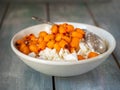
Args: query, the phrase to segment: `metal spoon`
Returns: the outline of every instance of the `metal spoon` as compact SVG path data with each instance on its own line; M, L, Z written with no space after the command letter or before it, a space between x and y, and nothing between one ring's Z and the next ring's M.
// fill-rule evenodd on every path
M52 25L53 24L55 23L44 20L46 19L39 18L35 16L32 16L33 21L34 20L38 20L37 21L41 22Z
M98 52L102 54L103 53L107 50L106 44L104 40L99 37L98 35L91 33L93 32L88 32L87 30L85 37L85 41L89 47Z

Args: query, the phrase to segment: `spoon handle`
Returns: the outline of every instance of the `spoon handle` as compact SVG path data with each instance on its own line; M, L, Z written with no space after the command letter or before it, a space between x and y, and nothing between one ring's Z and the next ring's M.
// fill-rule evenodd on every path
M34 20L38 20L37 21L41 22L52 25L55 23L44 20L46 19L39 18L35 16L32 16L33 21Z

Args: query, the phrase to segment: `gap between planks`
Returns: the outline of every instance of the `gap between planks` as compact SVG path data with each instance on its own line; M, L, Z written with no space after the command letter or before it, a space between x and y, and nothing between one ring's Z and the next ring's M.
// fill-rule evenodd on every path
M46 20L49 21L50 21L50 10L49 3L46 3ZM55 78L56 77L52 76L52 84L53 90L55 90Z
M83 2L85 5L92 19L94 23L97 27L101 27L100 26L97 22L92 11L89 6L87 2L87 0L84 0ZM120 69L120 64L117 59L113 51L112 55L119 69Z
M8 3L10 2L6 3L5 9L2 16L0 23L0 29L1 29L5 18L8 11L8 10L10 3Z

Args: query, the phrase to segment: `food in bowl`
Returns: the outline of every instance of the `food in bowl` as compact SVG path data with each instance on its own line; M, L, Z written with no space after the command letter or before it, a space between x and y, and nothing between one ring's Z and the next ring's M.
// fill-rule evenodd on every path
M38 35L36 36L32 33L24 36L16 41L15 44L18 50L27 55L33 57L40 59L55 61L72 61L87 60L88 58L92 58L97 56L101 54L101 53L95 50L88 45L85 40L86 40L86 34L89 32L85 30L80 28L80 27L75 28L72 24L64 23L61 24L55 24L50 28L49 32L44 31L40 31Z
M106 41L107 49L105 52L99 55L94 58L90 58L78 61L68 61L62 60L56 61L52 61L39 58L30 57L33 55L30 56L20 52L16 47L16 41L21 39L26 36L31 34L32 32L35 36L39 36L39 32L46 31L47 33L51 33L50 32L51 25L45 24L41 24L25 28L26 29L21 30L13 36L12 40L11 41L11 47L14 52L20 59L21 60L26 64L32 68L37 71L48 75L64 77L71 76L79 75L87 72L91 70L92 70L98 66L108 58L115 48L116 44L116 42L114 38L110 33L105 30L101 28L100 28L90 25L80 23L70 22L65 22L69 24L70 24L74 26L74 28L79 28L79 27L83 29L93 33L100 37ZM63 24L64 22L54 22L57 24ZM70 56L69 58L71 58Z

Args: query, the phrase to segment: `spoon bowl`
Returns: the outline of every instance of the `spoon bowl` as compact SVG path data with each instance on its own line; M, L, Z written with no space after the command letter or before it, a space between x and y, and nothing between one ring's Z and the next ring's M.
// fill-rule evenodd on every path
M93 49L95 51L101 54L105 52L107 49L107 47L105 41L97 35L92 33L93 32L88 32L87 30L85 37L85 41L89 47Z

